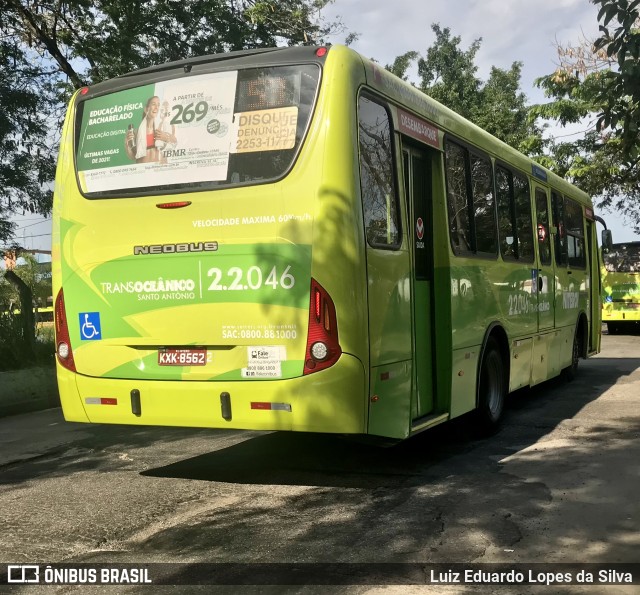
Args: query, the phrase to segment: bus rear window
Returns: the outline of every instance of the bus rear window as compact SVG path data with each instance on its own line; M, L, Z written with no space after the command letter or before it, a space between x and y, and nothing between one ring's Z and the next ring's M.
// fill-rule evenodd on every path
M308 126L317 92L320 71L318 65L300 65L236 70L170 79L91 98L78 104L76 119L76 167L81 191L89 198L141 195L202 190L233 185L255 184L275 180L284 176L292 164Z

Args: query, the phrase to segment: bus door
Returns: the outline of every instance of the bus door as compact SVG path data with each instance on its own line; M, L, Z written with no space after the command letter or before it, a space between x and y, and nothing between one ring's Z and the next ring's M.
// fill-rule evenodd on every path
M588 350L591 353L600 351L601 330L601 319L602 315L601 306L601 288L600 265L598 257L597 242L595 238L596 230L595 222L587 217L586 224L587 252L588 280L589 280L589 304L590 326Z
M384 102L363 92L358 100L358 120L361 196L364 222L367 275L368 325L370 381L369 388L368 434L402 439L409 435L411 423L411 364L412 352L411 279L411 262L407 245L409 238L404 228L401 196L397 191L399 174L396 170L393 150L396 139L388 109Z
M431 156L429 152L412 147L404 147L403 152L403 163L405 194L409 223L412 258L413 312L414 352L413 357L415 396L412 413L414 418L422 417L433 411L434 391L433 323L432 319L433 303L433 245L432 200L431 192L432 182Z
M533 272L537 286L538 330L540 331L554 328L555 322L555 272L552 259L551 238L550 233L549 200L547 192L543 187L535 186L536 232L538 250L537 270Z

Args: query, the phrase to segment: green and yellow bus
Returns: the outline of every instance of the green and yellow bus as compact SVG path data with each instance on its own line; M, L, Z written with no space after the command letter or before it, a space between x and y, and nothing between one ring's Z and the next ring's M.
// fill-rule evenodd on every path
M603 264L602 275L603 297L603 308L602 317L607 326L609 334L616 334L640 329L640 241L613 244L609 250L603 249Z
M478 422L491 428L499 422L507 393L576 370L579 359L599 351L601 321L598 253L592 204L587 195L349 48L334 46L260 49L194 58L139 71L80 90L72 100L64 126L54 198L53 258L58 384L67 421L362 434L401 439L475 409Z

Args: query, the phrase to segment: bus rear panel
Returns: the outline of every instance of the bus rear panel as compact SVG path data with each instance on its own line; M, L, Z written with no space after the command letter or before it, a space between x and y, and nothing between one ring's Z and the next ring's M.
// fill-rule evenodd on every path
M362 288L347 280L357 279L357 245L336 226L328 229L317 221L344 196L353 196L353 146L343 145L329 153L325 150L326 121L332 108L328 100L312 119L320 91L324 59L301 47L290 63L280 64L275 52L240 54L236 60L211 59L127 76L81 91L74 100L66 121L55 191L54 271L57 321L58 379L66 419L89 422L359 433L365 432L365 342L357 315L337 321L337 309L363 301ZM331 188L321 176L325 159L336 172ZM358 229L352 213L346 213L343 223ZM331 270L325 262L344 263Z
M603 322L606 322L610 335L628 331L640 331L640 242L614 243L610 250L603 250L603 258L604 264L602 273L603 299Z

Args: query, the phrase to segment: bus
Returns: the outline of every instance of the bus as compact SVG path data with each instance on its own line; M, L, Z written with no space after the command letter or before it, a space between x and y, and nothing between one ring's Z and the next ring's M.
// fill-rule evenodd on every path
M614 334L640 330L640 241L620 243L613 244L609 250L603 249L603 265L602 274L603 296L603 308L602 317L607 326L609 334Z
M599 351L601 319L598 252L592 202L583 192L347 47L335 46L258 49L191 58L138 71L79 90L72 99L64 125L55 186L53 234L53 273L58 386L67 421L353 434L400 440L469 412L489 431L499 425L508 393L561 375L574 376L579 360Z

